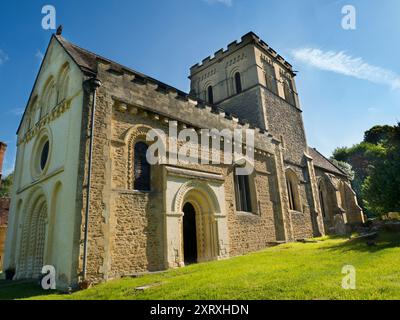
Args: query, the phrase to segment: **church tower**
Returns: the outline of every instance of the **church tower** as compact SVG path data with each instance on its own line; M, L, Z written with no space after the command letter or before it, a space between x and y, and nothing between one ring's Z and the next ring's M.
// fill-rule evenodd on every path
M294 79L295 75L292 66L255 34L251 32L243 36L240 42L235 41L229 44L226 50L221 49L214 53L214 57L208 57L199 64L192 66L190 70L191 90L192 95L237 116L243 121L247 121L252 125L269 131L276 139L281 141L286 187L281 190L288 205L289 218L292 222L294 230L309 230L315 237L323 234L323 225L317 195L317 184L312 157L309 154L298 96Z
M242 37L240 42L235 41L229 44L226 50L221 49L216 52L213 57L208 57L199 64L192 66L190 70L191 94L202 100L215 105L262 129L266 129L283 142L285 160L295 164L300 165L307 149L307 145L299 102L294 79L295 75L291 65L287 62L254 33L250 32Z

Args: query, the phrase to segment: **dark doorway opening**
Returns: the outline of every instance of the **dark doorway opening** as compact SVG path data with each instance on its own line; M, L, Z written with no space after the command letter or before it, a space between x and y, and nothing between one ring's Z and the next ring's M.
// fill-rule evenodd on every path
M185 264L197 263L197 246L196 223L196 213L194 208L192 204L186 203L183 208L184 215L183 220L183 233L184 255L184 260Z

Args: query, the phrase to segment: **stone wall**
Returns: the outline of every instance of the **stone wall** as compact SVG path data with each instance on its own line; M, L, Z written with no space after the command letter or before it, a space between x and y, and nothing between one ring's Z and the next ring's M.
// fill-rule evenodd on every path
M343 215L343 221L348 224L352 225L356 225L364 223L364 215L362 210L357 201L356 194L352 189L347 179L343 176L336 175L321 168L317 167L315 171L317 179L320 185L322 184L323 188L322 187L325 205L325 212L327 216L324 222L326 227L326 231L332 233L334 232L334 220L336 215Z
M259 250L268 246L273 242L277 241L276 223L278 223L279 211L275 206L276 202L277 190L272 177L267 166L266 159L259 159L256 163L257 168L255 173L251 180L255 187L255 193L253 196L256 200L255 213L241 212L236 211L234 185L234 175L233 171L229 170L225 182L226 205L228 217L228 223L230 239L230 256L244 254L253 251Z
M297 177L299 180L298 189L300 200L301 211L292 211L287 207L292 225L292 240L308 238L313 236L314 232L313 226L311 205L312 201L311 196L310 183L308 177L307 168L283 161L284 166L285 170L289 169L295 172ZM286 185L286 180L284 186L285 190L280 189L284 197L284 201L287 205L289 202ZM284 150L283 153L284 155L286 150Z
M289 104L280 97L274 94L265 88L262 88L262 96L263 106L267 122L266 127L273 135L282 140L284 149L284 161L298 165L305 166L304 152L307 150L307 145L305 132L302 119L302 112L297 108Z
M261 90L259 86L255 86L239 94L225 100L218 105L227 112L232 113L238 115L242 119L247 121L261 128L266 129L266 118L263 109L259 107L262 103L262 99Z
M164 213L169 209L164 207L165 198L163 165L152 166L152 192L140 192L133 190L129 180L131 159L129 151L130 145L134 139L144 135L140 131L144 128L155 128L168 129L167 118L195 127L236 128L239 124L207 109L196 107L186 100L173 95L169 92L161 92L152 84L139 84L132 81L133 77L128 74L117 74L110 72L106 65L100 65L98 76L104 84L98 91L94 138L94 144L88 252L88 276L90 280L107 279L138 272L165 269L165 236ZM256 170L251 180L255 191L253 196L255 200L254 213L237 212L235 206L232 166L222 165L178 164L182 168L219 174L224 177L225 199L217 199L225 203L229 233L229 255L237 255L264 248L282 236L284 227L279 225L283 220L281 198L278 191L277 169L274 156L274 147L268 134L257 135L255 144L265 150L256 157Z

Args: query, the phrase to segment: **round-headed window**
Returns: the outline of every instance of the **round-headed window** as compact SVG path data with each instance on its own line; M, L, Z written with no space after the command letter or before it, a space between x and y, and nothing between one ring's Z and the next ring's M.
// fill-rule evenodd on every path
M52 149L51 137L46 130L39 138L38 138L34 144L33 150L32 154L33 154L31 162L31 169L33 179L38 179L41 175L45 174L49 166L49 163L51 159L51 147Z
M41 151L40 158L40 169L43 171L47 163L49 154L49 141L47 140L44 144Z

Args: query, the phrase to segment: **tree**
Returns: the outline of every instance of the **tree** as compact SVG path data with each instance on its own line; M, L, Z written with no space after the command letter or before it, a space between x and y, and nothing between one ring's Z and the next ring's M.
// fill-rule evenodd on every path
M3 197L10 197L11 189L12 186L14 173L11 173L1 181L0 190L0 198Z
M385 153L386 148L382 145L376 145L365 141L348 148L346 147L341 147L334 150L332 158L338 161L349 163L354 173L354 178L351 182L352 187L356 193L358 201L361 206L367 215L373 215L373 214L364 203L362 195L362 186L365 180L369 175L369 169L377 159L381 158Z
M365 200L365 206L370 210L378 213L379 214L385 214L389 212L400 212L400 123L394 126L385 137L384 146L385 144L385 153L369 167L369 174L362 186L362 195Z
M353 181L355 177L355 173L352 167L349 163L343 161L339 161L333 158L331 158L332 163L346 173L347 176L350 181Z
M385 125L383 126L377 125L365 132L364 137L364 142L367 142L372 144L376 144L383 143L390 138L393 134L395 129L393 126Z

